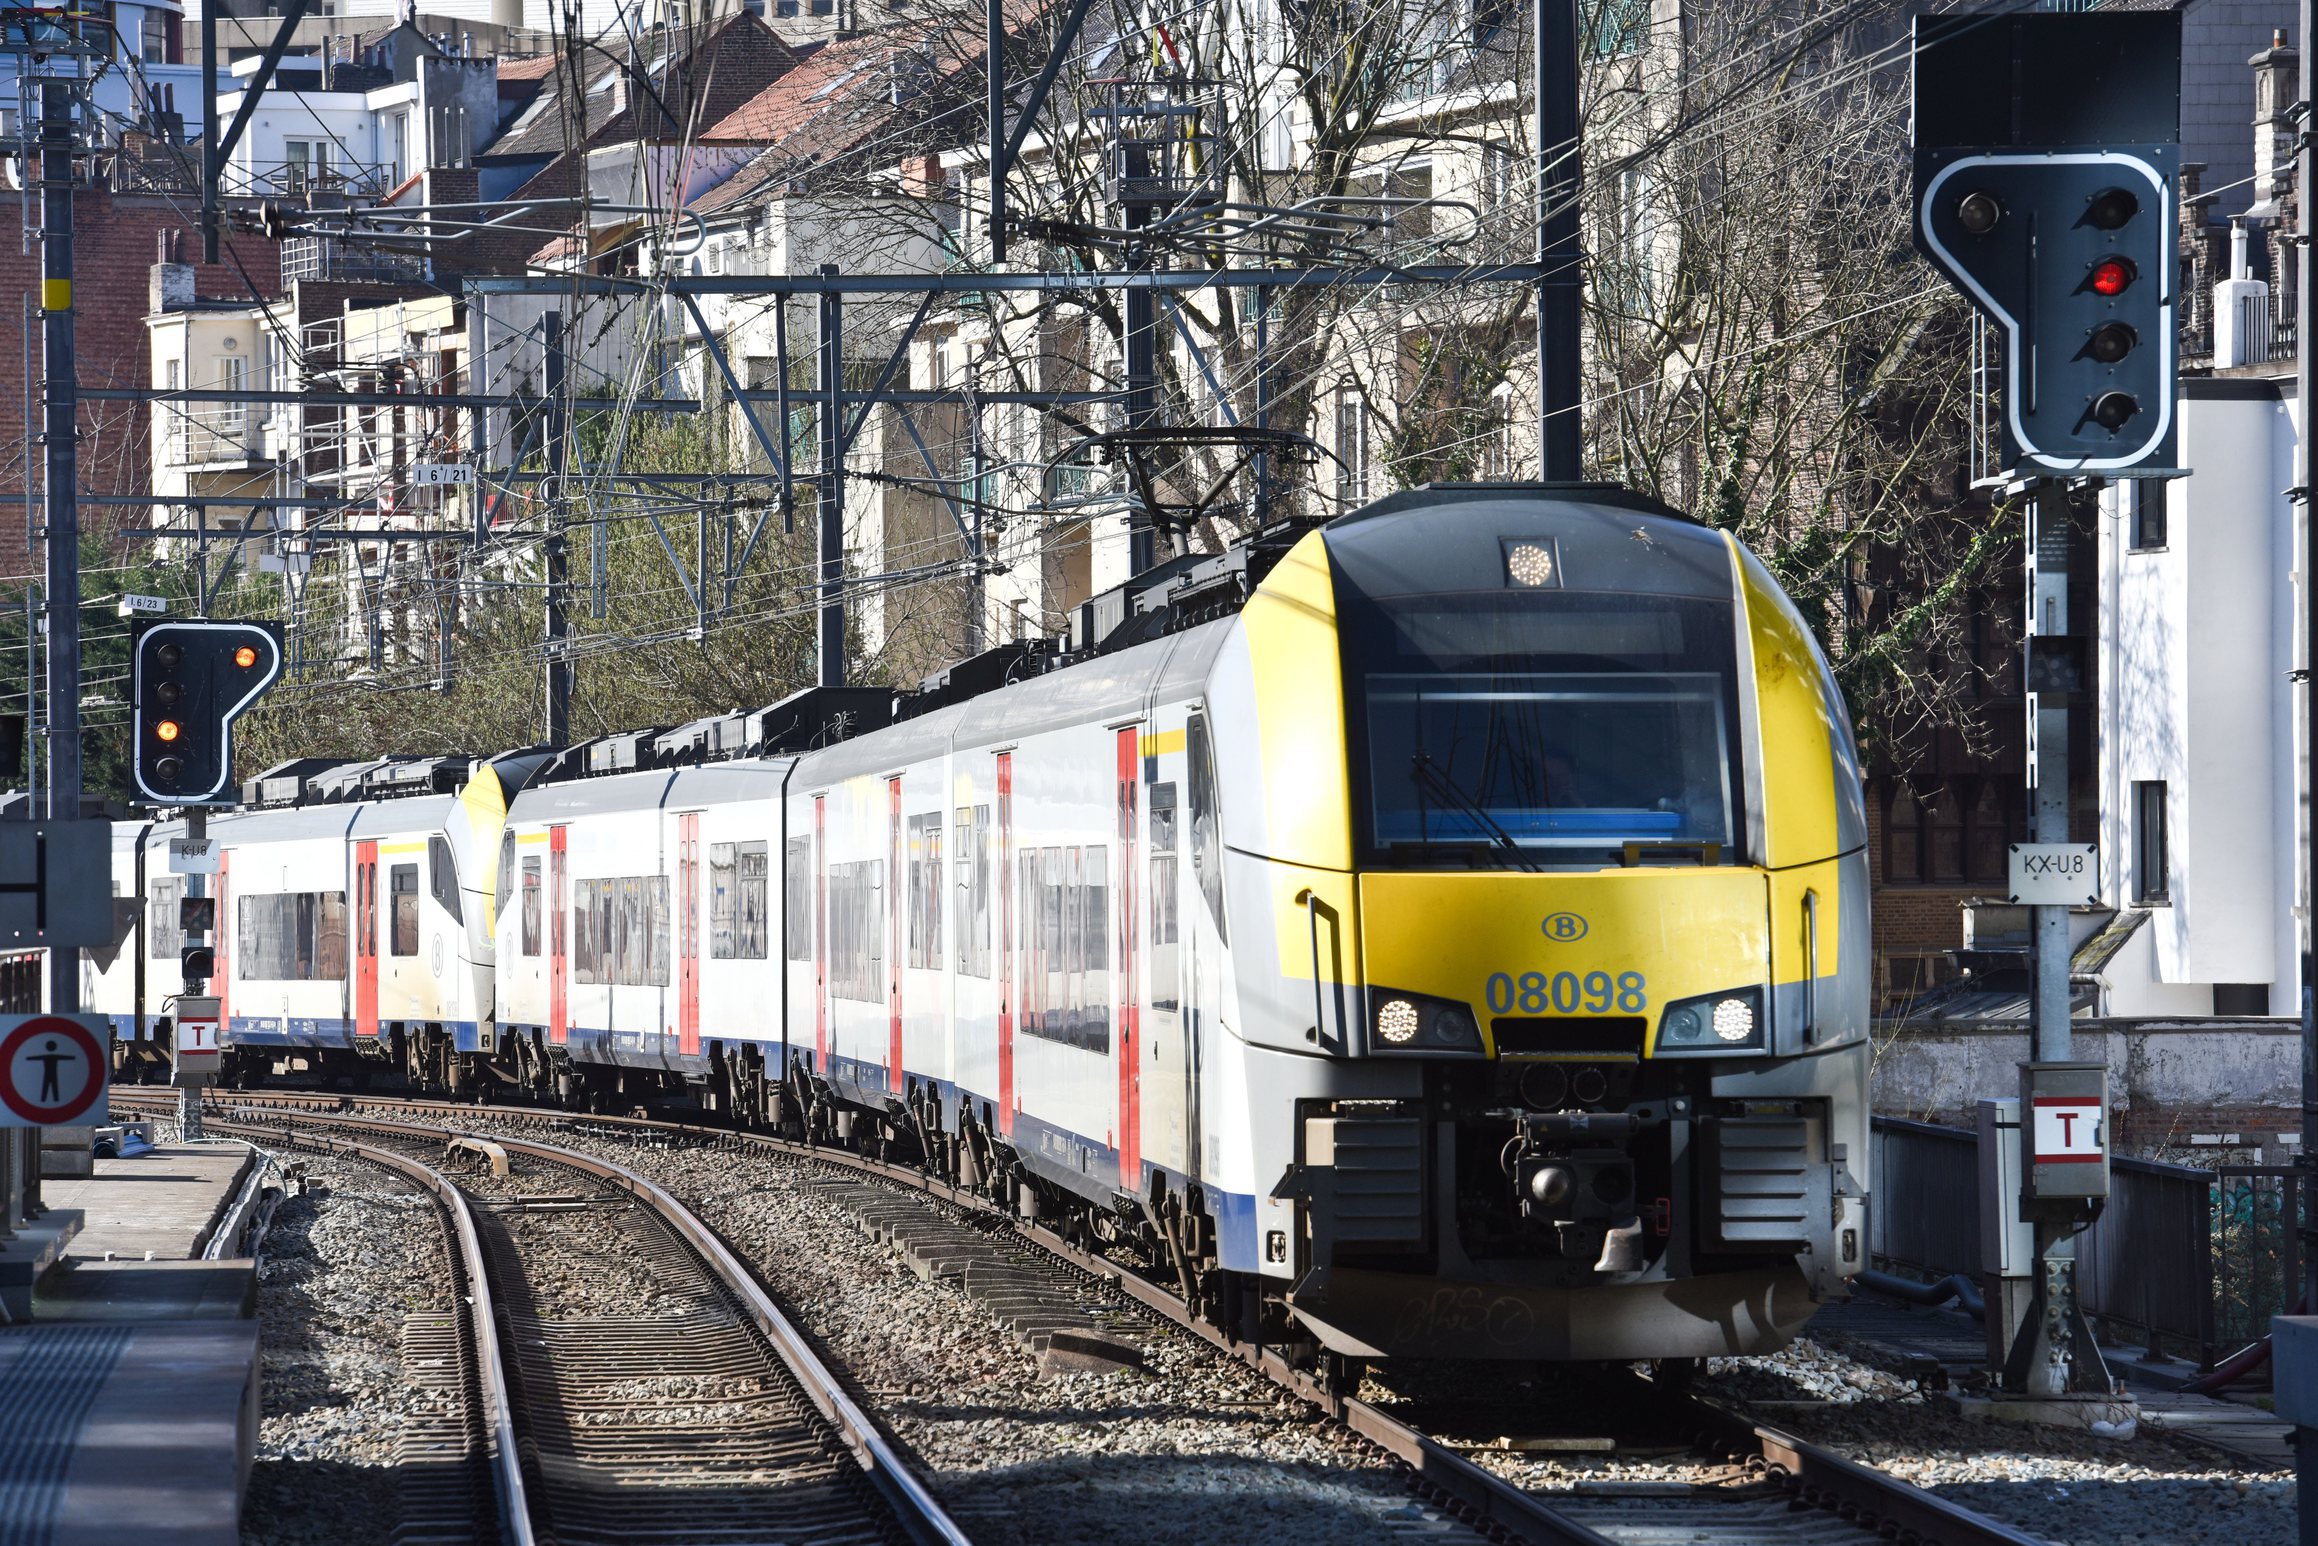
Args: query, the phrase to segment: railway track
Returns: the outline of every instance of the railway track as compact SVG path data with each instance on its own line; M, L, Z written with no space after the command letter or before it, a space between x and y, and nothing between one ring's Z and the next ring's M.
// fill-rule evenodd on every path
M652 1538L696 1543L781 1541L795 1546L964 1545L967 1538L735 1255L677 1199L630 1169L586 1155L505 1137L455 1146L489 1175L455 1176L387 1146L445 1150L448 1132L353 1117L289 1128L219 1111L210 1125L239 1137L357 1156L392 1168L436 1195L456 1222L463 1281L472 1297L473 1364L492 1423L497 1539L579 1546ZM461 1533L443 1506L405 1524L405 1538L457 1538ZM134 1106L134 1092L121 1091L115 1105Z
M942 1204L1008 1227L1075 1271L1102 1280L1150 1312L1243 1361L1409 1466L1417 1491L1487 1535L1538 1546L1670 1546L1674 1543L1852 1546L1895 1541L1916 1546L2041 1546L2040 1539L1924 1491L1884 1472L1706 1401L1684 1398L1658 1403L1658 1422L1715 1464L1712 1480L1695 1483L1587 1483L1572 1489L1527 1489L1489 1471L1414 1421L1325 1384L1269 1347L1234 1341L1193 1313L1169 1288L1037 1225L999 1214L982 1198L906 1167L757 1134L641 1117L580 1117L531 1107L480 1107L449 1102L286 1092L233 1092L212 1098L220 1116L236 1107L319 1116L332 1123L411 1133L438 1144L489 1119L498 1133L508 1126L591 1131L649 1141L734 1147L817 1163L833 1172L914 1191L927 1200L927 1233L943 1227ZM956 1223L960 1250L979 1232ZM401 1116L400 1123L362 1115L359 1107ZM502 1139L511 1150L538 1146ZM412 1118L439 1125L412 1128Z

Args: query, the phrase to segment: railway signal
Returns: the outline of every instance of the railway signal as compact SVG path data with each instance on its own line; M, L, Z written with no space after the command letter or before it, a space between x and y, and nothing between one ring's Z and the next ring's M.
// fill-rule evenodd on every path
M138 631L133 664L132 770L138 795L146 803L179 807L233 804L231 726L280 676L283 664L280 624L256 622L163 621L147 624Z
M2002 471L2007 476L2112 476L2173 471L2175 450L2179 17L2170 13L1919 17L1916 35L1915 241L1918 248L1985 316L2000 338Z

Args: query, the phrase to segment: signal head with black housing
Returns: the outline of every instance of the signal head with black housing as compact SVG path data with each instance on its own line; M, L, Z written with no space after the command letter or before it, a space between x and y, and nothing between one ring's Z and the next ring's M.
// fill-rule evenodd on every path
M1915 243L1969 299L1996 329L2002 366L2002 467L2012 475L2126 475L2172 471L2177 461L2175 413L2180 17L2172 12L1919 16L1916 33Z
M138 627L132 666L132 774L138 803L160 806L225 806L238 802L232 775L231 727L282 674L281 625L270 622L156 621Z

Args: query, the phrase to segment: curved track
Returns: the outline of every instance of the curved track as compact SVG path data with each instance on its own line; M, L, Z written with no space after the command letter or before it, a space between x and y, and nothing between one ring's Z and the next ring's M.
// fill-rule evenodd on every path
M264 1143L355 1155L392 1168L439 1197L455 1222L498 1478L501 1539L571 1546L653 1539L843 1546L880 1542L966 1546L967 1538L737 1257L682 1203L642 1175L588 1155L505 1137L454 1146L493 1167L494 1179L457 1179L378 1143L449 1149L450 1131L343 1115L289 1129L217 1109L210 1126ZM115 1105L135 1106L135 1091L117 1091Z
M1928 1493L1886 1473L1708 1402L1682 1399L1662 1405L1664 1425L1727 1462L1722 1482L1695 1486L1610 1487L1577 1494L1529 1491L1486 1470L1413 1424L1367 1401L1332 1388L1272 1348L1235 1340L1198 1316L1168 1287L1038 1225L997 1213L986 1199L906 1166L760 1134L640 1117L576 1116L534 1107L486 1107L439 1101L284 1092L225 1092L211 1098L220 1115L239 1107L319 1115L332 1122L444 1141L489 1119L495 1135L511 1125L580 1128L771 1152L896 1184L981 1217L999 1219L1070 1266L1099 1278L1161 1317L1237 1357L1408 1465L1420 1490L1461 1518L1505 1539L1547 1546L1654 1546L1670 1542L1710 1541L1729 1546L1802 1541L1837 1546L1896 1541L1921 1546L2042 1546L2038 1538ZM359 1115L362 1107L403 1115L400 1124ZM541 1147L502 1138L510 1150ZM412 1128L411 1118L448 1125ZM137 1091L121 1090L115 1100L136 1099ZM559 1160L582 1157L550 1149Z

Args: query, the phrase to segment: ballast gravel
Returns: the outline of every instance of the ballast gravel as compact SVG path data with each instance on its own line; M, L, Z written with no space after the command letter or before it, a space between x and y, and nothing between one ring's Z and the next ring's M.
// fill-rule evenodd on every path
M443 1310L449 1302L448 1266L432 1200L374 1166L303 1156L307 1187L282 1199L266 1236L258 1276L263 1411L242 1522L245 1546L361 1546L390 1539L400 1508L396 1473L398 1435L411 1418L432 1414L443 1397L406 1379L400 1343L405 1314Z
M559 1132L542 1140L612 1158L669 1188L738 1250L919 1463L943 1503L980 1546L1062 1542L1150 1545L1259 1541L1271 1546L1351 1546L1352 1542L1469 1541L1475 1537L1411 1494L1401 1467L1191 1336L1139 1314L1121 1323L1146 1350L1144 1368L1106 1373L1043 1374L1033 1353L998 1326L987 1309L951 1283L922 1281L820 1191L808 1166L702 1150L666 1150Z
M2297 1537L2293 1476L2233 1463L2213 1450L2170 1436L2146 1424L2132 1440L2104 1440L2078 1430L1990 1423L1966 1418L1915 1382L1807 1338L1772 1356L1710 1360L1695 1386L1699 1393L2059 1546L2106 1546L2118 1542L2176 1543L2227 1542L2229 1546L2291 1546ZM1481 1465L1542 1494L1602 1494L1642 1485L1711 1483L1715 1471L1684 1455L1532 1455L1480 1446L1468 1451ZM1536 1428L1562 1427L1541 1412Z
M1411 1494L1399 1467L1195 1339L1151 1320L1126 1321L1147 1352L1143 1370L1053 1375L954 1283L922 1281L829 1198L813 1169L781 1160L562 1131L539 1137L617 1160L670 1188L738 1249L916 1459L960 1524L983 1546L1056 1541L1161 1543L1263 1540L1268 1546L1472 1538ZM1970 1421L1907 1378L1808 1338L1774 1356L1710 1361L1697 1390L2059 1546L2226 1541L2232 1546L2287 1546L2296 1539L2294 1479L2145 1427L2134 1440ZM441 1304L440 1238L420 1221L421 1200L365 1166L308 1160L319 1186L278 1213L259 1290L266 1343L266 1415L244 1528L250 1543L384 1541L393 1521L394 1428L418 1396L400 1381L397 1337L402 1312ZM1635 1447L1615 1455L1523 1452L1519 1430L1572 1431L1566 1413L1511 1419L1532 1387L1521 1375L1499 1370L1501 1444L1483 1435L1465 1451L1506 1478L1549 1495L1711 1483L1726 1473L1696 1456ZM687 1390L710 1409L748 1394L730 1388ZM615 1315L620 1285L597 1282L591 1295Z

